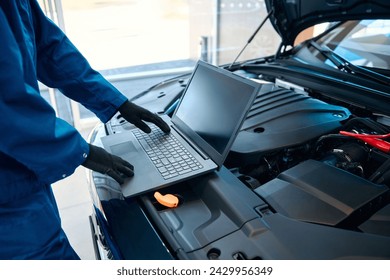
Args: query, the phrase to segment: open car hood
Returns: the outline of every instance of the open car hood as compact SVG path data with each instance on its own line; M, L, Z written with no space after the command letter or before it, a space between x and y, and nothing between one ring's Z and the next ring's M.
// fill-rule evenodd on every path
M298 34L305 29L320 23L351 20L372 19L383 19L390 18L390 2L387 0L376 0L372 1L368 0L288 0L265 0L268 12L273 11L270 19L274 27L281 37L284 45L293 45L295 39Z

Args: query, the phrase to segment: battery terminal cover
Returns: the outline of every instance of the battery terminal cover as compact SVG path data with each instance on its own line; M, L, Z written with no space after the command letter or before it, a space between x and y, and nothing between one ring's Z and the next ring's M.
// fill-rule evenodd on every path
M171 194L167 194L163 195L159 192L155 192L154 195L154 196L158 203L169 208L174 208L178 206L179 202L179 200L177 196Z

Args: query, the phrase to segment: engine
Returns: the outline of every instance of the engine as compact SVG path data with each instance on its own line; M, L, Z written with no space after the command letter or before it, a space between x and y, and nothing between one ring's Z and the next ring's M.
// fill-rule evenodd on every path
M252 178L251 185L256 187L268 181L284 171L307 159L313 159L344 170L378 184L389 184L390 175L389 170L389 156L390 144L383 140L388 137L389 128L371 119L353 116L345 107L332 105L293 90L279 87L271 83L266 83L262 88L244 123L225 164L232 169L236 168L236 172ZM258 183L253 183L254 179Z
M346 107L333 105L314 98L302 91L280 87L272 83L265 83L247 117L225 164L243 182L269 203L273 207L273 211L301 221L315 223L390 236L389 222L390 218L389 194L390 178L390 143L385 140L390 136L388 127L370 118L353 115Z

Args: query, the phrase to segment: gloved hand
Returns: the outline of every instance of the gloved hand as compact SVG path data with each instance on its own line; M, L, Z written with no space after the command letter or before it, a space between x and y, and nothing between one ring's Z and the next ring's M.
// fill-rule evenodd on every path
M120 184L124 183L125 178L134 176L134 168L131 164L119 157L109 153L102 148L89 144L90 151L88 156L82 165L87 168L100 173L109 175L114 179Z
M133 124L140 129L146 133L150 133L152 129L143 121L151 122L158 126L163 132L168 133L170 132L170 128L158 115L151 112L129 101L127 101L119 107L119 111L122 117L129 122Z

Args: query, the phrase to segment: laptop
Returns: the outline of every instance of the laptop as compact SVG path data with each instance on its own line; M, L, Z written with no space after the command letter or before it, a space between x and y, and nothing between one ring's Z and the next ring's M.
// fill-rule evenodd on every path
M161 117L171 126L170 134L165 134L152 124L152 133L147 134L135 127L124 132L103 137L102 142L105 149L113 154L117 155L131 163L134 167L134 177L127 179L121 187L124 197L131 197L166 187L212 171L218 170L223 164L246 116L258 93L260 84L221 68L202 61L198 61L181 98L171 118L165 114ZM168 147L168 151L162 151L166 144L173 147ZM163 144L155 142L160 140Z

